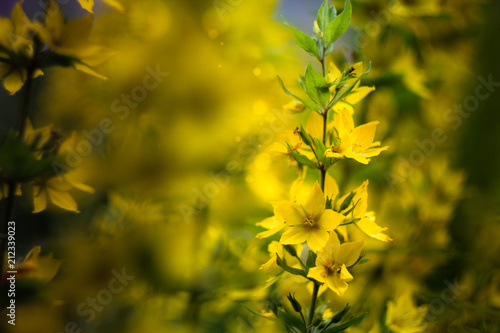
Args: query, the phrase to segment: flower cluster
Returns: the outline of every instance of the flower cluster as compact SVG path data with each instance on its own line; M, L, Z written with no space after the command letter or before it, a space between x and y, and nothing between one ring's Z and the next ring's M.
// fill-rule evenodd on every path
M324 313L317 314L315 307L320 288L323 284L338 295L343 295L354 278L351 272L355 266L363 263L363 241L349 241L348 227L356 227L370 237L386 242L391 240L383 228L376 224L374 212L368 211L368 180L343 196L339 196L339 187L330 172L332 166L344 159L352 159L363 164L368 164L371 157L377 156L389 147L380 147L380 142L374 142L377 122L371 122L354 127L354 106L372 91L374 87L361 86L361 80L370 70L364 71L362 62L347 67L342 73L331 61L326 72L325 62L335 40L343 34L349 25L351 13L350 1L346 1L344 10L337 16L335 8L325 1L319 11L312 38L290 26L296 42L306 51L317 58L322 68L322 74L316 71L310 63L299 81L308 98L302 98L289 91L279 79L286 93L294 96L296 100L285 105L284 110L294 113L310 111L306 127L298 126L293 133L294 140L274 145L275 152L286 153L299 170L299 178L292 184L290 200L273 202L274 216L257 224L269 230L259 233L257 238L264 238L282 232L279 242L272 242L269 248L271 259L260 268L276 275L276 267L272 262L288 273L305 277L305 282L313 285L311 308L308 314L309 322L296 325L284 320L287 326L291 326L300 331L309 331L314 327L326 328L332 324L331 320L321 321L316 316L323 317ZM305 180L306 169L318 170L320 180L315 182L309 194L302 201L295 196L296 190ZM289 299L294 309L305 319L297 304L297 300L290 296ZM297 259L297 265L288 265L285 256ZM275 314L280 317L278 309ZM354 325L354 321L346 326Z

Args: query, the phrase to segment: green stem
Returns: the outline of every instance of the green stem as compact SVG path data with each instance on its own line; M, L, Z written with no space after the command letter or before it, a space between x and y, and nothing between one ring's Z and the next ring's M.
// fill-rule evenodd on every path
M0 274L3 273L5 264L4 255L7 249L8 237L7 238L8 223L13 220L15 195L16 189L18 185L16 181L10 180L8 183L8 191L4 220L1 224L0 255ZM24 89L23 99L21 103L20 118L18 129L18 135L20 140L23 140L25 132L30 104L34 69L35 69L34 60L27 70L27 77Z
M19 125L18 129L19 133L19 139L23 139L25 132L27 122L30 103L34 69L33 69L31 65L27 72L27 79L25 84L25 88L22 102L21 107L21 112Z
M319 283L315 282L314 283L314 287L313 292L312 299L309 316L309 320L308 325L311 325L313 321L316 303L317 298L319 290Z

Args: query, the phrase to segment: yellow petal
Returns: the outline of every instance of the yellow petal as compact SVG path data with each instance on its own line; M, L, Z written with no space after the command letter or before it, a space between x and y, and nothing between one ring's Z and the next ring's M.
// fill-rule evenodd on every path
M302 225L304 221L305 216L303 215L301 206L298 204L286 203L288 204L280 204L274 207L274 209L278 214L284 218L285 222L289 225Z
M389 146L383 146L385 147L375 148L371 148L364 151L364 156L368 157L372 157L377 156L383 151L385 151L389 149Z
M267 229L270 229L274 227L283 223L283 221L279 221L275 216L273 216L265 219L260 222L256 223L257 226L261 226Z
M383 233L388 228L383 228L375 223L375 216L373 212L370 212L366 217L357 222L356 221L356 226L363 232L367 235L373 238L386 242L392 241L392 239L387 235Z
M360 87L353 92L344 99L347 103L354 104L356 104L363 99L371 92L375 90L375 87L363 86L365 87Z
M343 263L347 266L353 265L358 259L361 253L363 245L363 241L358 241L356 242L347 242L340 245L336 260Z
M306 128L307 129L307 133L311 135L312 137L317 138L322 141L323 139L323 117L316 112L312 111L309 117Z
M344 263L341 268L340 274L340 278L343 282L344 281L348 282L353 280L353 277L347 269L346 265Z
M96 72L92 69L86 65L83 65L85 64L74 62L76 63L73 63L74 68L82 72L104 80L108 80L108 78Z
M93 13L94 0L78 0L78 1L82 8L86 10L91 13Z
M277 268L278 267L276 261L276 256L273 256L265 263L260 266L260 269L266 272L269 272Z
M308 213L310 217L319 217L325 208L326 203L323 192L317 180L314 185L312 190L306 200L304 204L304 210Z
M46 15L45 27L50 36L51 43L59 44L63 33L64 25L64 18L61 10L58 4L55 0L50 0L49 5L47 11L48 15Z
M327 261L336 259L338 251L340 246L340 242L335 232L330 232L328 241L327 242L322 250L318 254L317 262Z
M48 189L48 194L52 202L56 205L66 210L77 212L79 212L77 208L77 204L73 198L66 192L55 191L50 189Z
M320 217L317 221L318 226L328 231L331 231L338 227L338 226L345 218L345 216L330 209L325 209L321 216Z
M280 240L280 243L285 244L300 244L304 242L308 239L309 234L305 229L300 226L297 226L293 227L289 227L283 234Z
M76 47L85 43L89 37L92 25L93 18L94 17L90 14L81 18L68 21L64 24L64 30L61 32L58 45L66 47Z
M339 190L338 186L336 182L333 178L329 173L326 173L325 184L325 195L332 198L333 199L338 195L339 191Z
M379 122L376 121L365 124L359 126L354 129L354 134L356 137L356 144L361 148L355 150L359 151L364 150L369 148L371 145L374 139L376 130L376 126L377 126Z
M307 244L313 251L317 251L322 249L324 247L328 240L329 236L329 234L326 230L322 229L313 229L309 234L308 238L307 239Z
M361 163L367 165L370 161L371 160L367 158L361 153L352 152L348 152L344 154L346 157L351 158Z
M291 202L295 201L299 190L304 181L304 178L302 177L298 177L292 184L290 188L290 194L289 198ZM305 170L308 168L302 168Z
M367 188L368 186L368 180L362 183L355 191L356 194L353 199L353 204L355 204L356 205L353 211L353 217L356 218L364 218L367 210L368 194Z
M47 201L47 196L45 191L40 191L40 187L36 186L34 186L34 208L33 213L38 213L46 209Z
M269 230L262 232L256 235L256 237L260 239L269 237L277 233L283 229L286 225L286 224L282 222L280 225L274 227L269 229Z
M10 19L2 17L0 17L0 31L3 31L0 35L0 44L9 49L11 49L11 41L9 37L13 31L14 28ZM2 76L0 73L0 77Z
M338 274L334 274L327 276L325 280L328 287L333 291L340 296L344 294L348 287L348 284L344 281L340 280Z
M115 0L102 0L106 3L113 8L122 13L125 11L125 10L122 4L119 2Z
M309 271L307 277L312 278L319 282L324 283L325 281L324 275L325 271L324 267L311 267Z
M329 72L327 76L328 80L329 83L333 82L335 79L339 78L342 74L340 70L338 68L334 63L330 61L328 65Z
M10 74L4 78L3 83L4 86L7 91L9 91L10 95L13 95L20 90L23 86L26 79L26 73L24 70L18 71L19 70L15 70Z

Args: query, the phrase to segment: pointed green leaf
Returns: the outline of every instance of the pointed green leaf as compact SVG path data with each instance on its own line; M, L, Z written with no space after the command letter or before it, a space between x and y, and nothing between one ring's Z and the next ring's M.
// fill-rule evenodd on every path
M285 21L284 20L285 25L289 28L297 45L299 46L307 52L312 55L319 57L318 50L316 44L312 38L312 37L297 29L290 25Z
M316 163L312 161L304 155L301 154L295 150L292 149L290 145L286 142L285 143L285 144L289 150L289 151L292 156L299 164L311 167L317 169L318 167Z
M331 5L328 4L329 0L325 0L320 8L318 12L317 18L317 22L319 27L322 32L325 32L327 28L330 23L336 16L336 10L335 6Z
M303 270L291 267L287 265L285 259L281 259L277 253L276 254L276 259L277 265L286 271L292 274L301 276L306 277L307 277L307 274Z
M317 158L327 167L328 167L332 164L330 162L332 159L324 156L326 149L326 148L322 141L317 138L314 138L314 144L316 148L315 150Z
M320 74L312 67L311 63L309 63L306 72L305 79L306 89L309 96L313 101L324 109L330 99L329 87L324 77Z
M303 321L294 315L291 314L283 310L279 309L278 308L277 317L280 319L284 322L286 326L293 327L299 331L297 332L306 332L307 330L306 326Z
M317 113L318 111L316 105L299 97L288 90L285 86L282 80L278 75L277 77L278 81L285 93L292 96L298 100L311 109L316 111Z
M334 326L331 326L322 332L326 333L332 333L339 332L343 331L349 327L359 325L363 320L366 315L366 313L363 314L357 317L351 319L341 324L338 324Z
M317 259L317 254L312 251L313 250L309 250L309 251L306 264L306 268L307 272L308 272L310 268L315 267L316 257Z
M344 199L345 200L341 203L339 211L342 211L346 209L351 204L352 200L357 192L353 191Z
M348 28L350 24L352 11L350 0L346 0L345 3L344 9L341 14L337 16L334 20L330 22L325 32L325 42L327 46L334 42L343 35Z

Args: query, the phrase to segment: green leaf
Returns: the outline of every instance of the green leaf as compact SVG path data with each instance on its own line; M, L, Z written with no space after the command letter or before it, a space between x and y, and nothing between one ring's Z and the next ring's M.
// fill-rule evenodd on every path
M276 254L276 259L277 265L286 271L294 275L298 275L300 276L307 277L307 276L306 272L300 269L294 268L287 265L285 259L281 259L277 253Z
M322 163L328 168L331 164L332 159L324 156L326 149L326 148L322 141L317 138L314 138L314 144L316 148L315 150L316 154Z
M327 46L334 42L343 35L348 28L350 24L352 11L350 0L346 0L345 3L344 9L341 14L337 16L334 20L330 22L325 32L325 42Z
M347 313L351 308L350 304L348 303L347 303L344 309L337 313L331 317L331 323L337 323L341 321L342 319Z
M324 333L333 333L342 331L348 328L348 327L355 326L359 325L363 320L366 315L366 313L363 314L357 317L351 319L341 324L340 324L333 326L328 327L327 329L322 332Z
M317 48L316 44L312 38L312 37L297 29L290 25L285 21L284 20L285 25L289 28L297 45L299 46L307 52L312 55L319 57L318 49Z
M315 253L311 250L309 250L306 265L306 269L308 273L309 271L309 269L313 267L315 267L316 257L317 259L317 254Z
M356 264L361 265L370 261L370 259L366 258L364 258L360 260L358 260L360 261Z
M311 109L316 111L318 112L316 105L297 96L288 90L285 86L282 80L278 75L277 77L278 81L280 84L285 93L292 96L298 100Z
M314 70L310 62L307 68L305 77L306 91L311 99L320 106L324 109L330 99L330 94L329 87L324 77L315 70Z
M341 204L340 207L339 211L342 211L346 209L350 204L356 193L355 191L351 191L351 192L344 200Z
M317 22L319 27L322 32L325 32L327 28L330 23L336 16L336 10L335 6L331 5L329 6L328 2L330 1L326 0L325 0L320 8L318 12L317 18Z
M289 150L289 151L292 156L299 164L307 166L318 169L318 165L314 162L312 161L304 155L301 154L295 150L292 149L290 145L286 142L285 143L285 144Z
M295 247L291 245L283 245L283 248L290 254L295 257L297 257L297 253Z
M306 326L303 321L294 315L290 314L284 310L278 309L277 316L280 319L288 326L294 327L300 331L298 332L306 332L307 330Z

